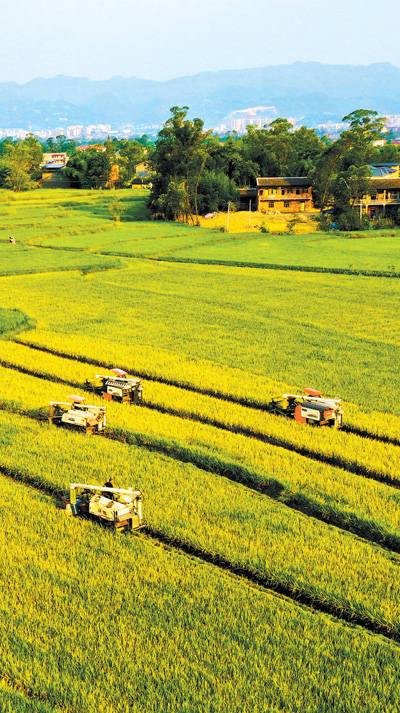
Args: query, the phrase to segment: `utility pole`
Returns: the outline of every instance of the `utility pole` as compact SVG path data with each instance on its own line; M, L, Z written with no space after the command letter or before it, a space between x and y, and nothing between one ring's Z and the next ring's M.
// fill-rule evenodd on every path
M228 201L227 221L227 223L226 232L229 233L229 229L230 211L230 201Z

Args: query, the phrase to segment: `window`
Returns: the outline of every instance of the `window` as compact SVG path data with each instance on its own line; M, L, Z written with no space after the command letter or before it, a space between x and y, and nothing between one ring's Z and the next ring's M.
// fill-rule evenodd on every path
M299 188L296 189L296 194L299 195L301 194L301 189Z
M281 190L281 194L284 195L285 195L286 190L284 189L286 188L282 188Z
M269 208L274 208L274 201L269 201Z
M261 196L264 195L264 190L261 189L259 192Z
M284 206L285 208L289 208L290 206L290 202L288 201L284 201Z

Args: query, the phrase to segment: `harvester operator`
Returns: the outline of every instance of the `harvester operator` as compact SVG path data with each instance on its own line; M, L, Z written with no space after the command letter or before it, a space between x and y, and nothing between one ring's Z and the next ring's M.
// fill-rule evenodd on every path
M114 488L114 486L112 477L109 478L109 479L104 485L105 488ZM114 499L114 494L112 493L106 492L101 493L106 497L110 499Z

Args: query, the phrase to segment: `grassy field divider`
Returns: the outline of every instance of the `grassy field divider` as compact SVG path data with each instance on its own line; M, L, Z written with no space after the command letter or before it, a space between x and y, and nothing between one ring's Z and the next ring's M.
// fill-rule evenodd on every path
M223 555L200 548L188 541L181 538L168 535L164 532L153 527L146 525L136 534L140 538L144 538L182 554L211 565L252 585L256 585L269 593L275 593L298 605L306 607L313 612L323 613L332 617L338 622L360 627L376 635L382 636L400 645L400 631L396 631L383 623L377 621L366 615L362 616L343 606L337 607L327 599L322 599L310 586L310 591L300 591L284 582L279 577L267 576L252 566L236 564ZM61 497L64 493L60 488L50 481L39 479L25 471L20 471L15 468L5 468L0 466L1 474L18 482L23 483L49 496ZM88 521L102 527L105 524L87 517ZM41 694L29 694L26 688L25 695L31 695L40 700L48 700L40 698Z
M158 453L182 463L189 463L201 470L234 482L282 504L291 509L352 534L400 555L400 537L385 531L373 522L359 517L354 512L350 515L326 503L322 504L313 499L311 495L289 490L287 483L280 481L278 477L259 472L255 469L237 463L232 459L222 458L204 448L185 445L171 439L115 426L106 430L102 435L109 440L146 449L150 452ZM27 408L10 401L0 400L0 409L7 412L25 416L41 423L48 421L48 411L44 408L35 409ZM20 472L11 468L6 471L0 471L11 477L20 478ZM56 485L50 484L48 493L61 495ZM23 479L30 484L29 475L25 474Z
M170 256L158 256L160 257L142 255L134 257L140 257L148 260L152 260L162 262L168 262L183 263L205 265L216 265L226 267L251 268L260 269L315 273L373 277L394 278L400 278L400 272L384 270L376 270L341 268L312 266L290 265L271 263L256 263L241 261L228 261L213 259L187 258L182 258ZM121 253L109 253L121 256Z

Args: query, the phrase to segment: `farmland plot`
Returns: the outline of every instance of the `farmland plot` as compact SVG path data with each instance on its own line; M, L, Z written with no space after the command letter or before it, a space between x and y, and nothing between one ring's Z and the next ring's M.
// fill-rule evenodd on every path
M0 324L11 340L0 342L0 482L2 493L0 544L14 585L5 594L1 635L4 666L0 674L0 701L12 711L185 711L311 711L318 713L358 710L397 712L400 623L398 580L400 541L400 428L398 358L400 327L396 317L399 292L397 279L332 275L158 262L156 256L173 257L176 250L224 251L234 263L239 250L248 250L249 262L257 260L258 237L247 243L211 230L148 222L141 196L118 192L127 209L119 228L111 221L107 193L48 190L0 203L0 237L11 274L11 248L4 243L14 220L20 231L20 252L37 253L39 274L0 277ZM105 438L92 437L47 426L48 403L73 391L100 405L103 401L85 391L85 380L116 365L144 379L144 407L107 404L108 426ZM144 491L146 528L134 537L118 538L92 522L66 518L54 505L73 479L104 483L112 473L120 486L134 485ZM311 429L266 412L270 397L312 385L344 399L346 431ZM331 246L329 268L346 267L346 259L365 267L373 258L381 270L396 249L396 236L343 242L324 236L311 236ZM291 264L315 266L319 247L306 237L275 242L264 237L279 264L291 250ZM77 626L67 637L64 622L66 608L71 619L86 621L87 641ZM105 261L120 268L112 273L94 273ZM104 673L102 683L93 675L99 666ZM28 273L26 258L15 267ZM26 557L30 563L28 578L23 574ZM13 627L5 628L9 612Z

